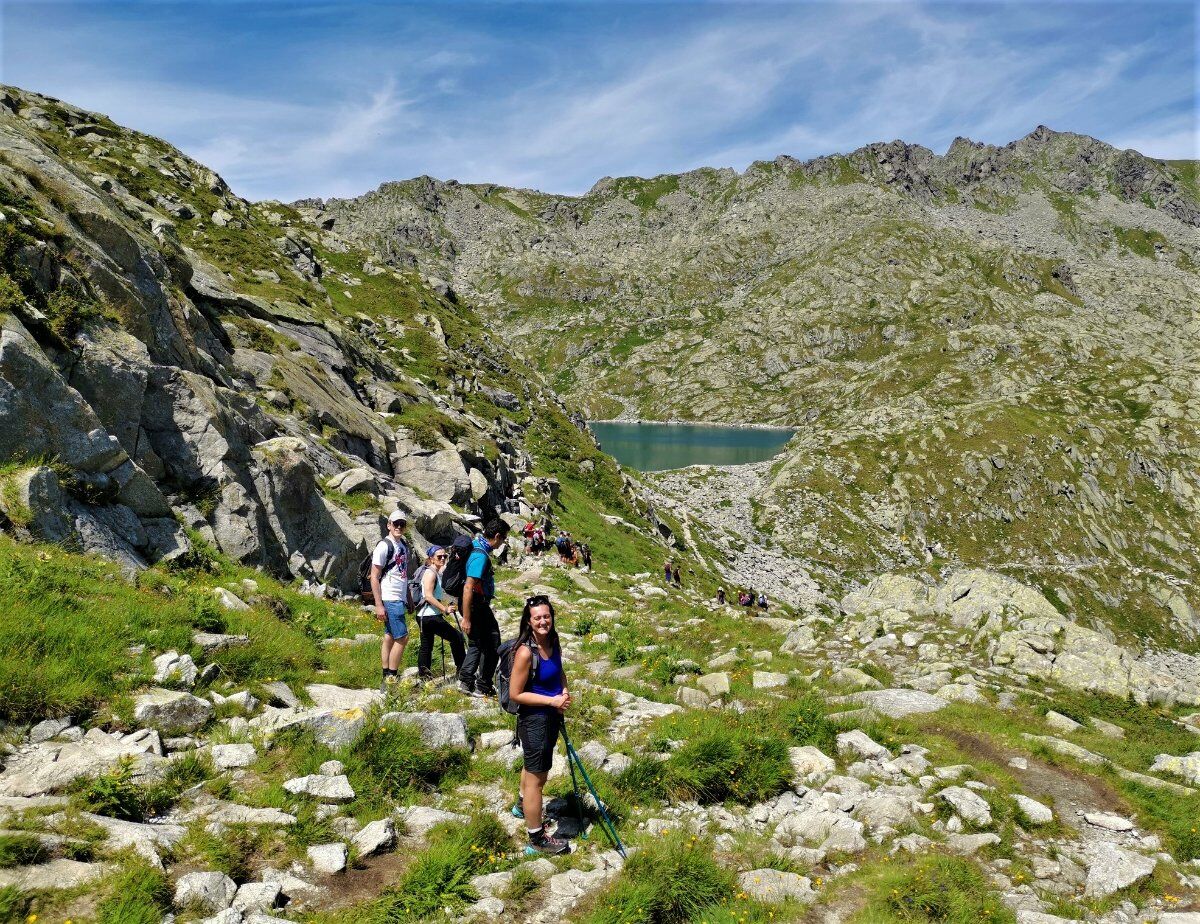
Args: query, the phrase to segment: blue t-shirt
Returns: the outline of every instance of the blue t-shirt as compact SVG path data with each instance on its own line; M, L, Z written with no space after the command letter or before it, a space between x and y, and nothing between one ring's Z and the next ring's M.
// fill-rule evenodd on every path
M491 600L495 594L495 583L493 570L490 566L490 559L491 547L483 537L476 537L473 544L473 550L466 563L466 577L471 578L481 579L483 583L483 596L485 600Z
M563 692L563 675L561 650L556 648L551 658L539 658L538 665L530 687L530 692L546 696L557 696Z

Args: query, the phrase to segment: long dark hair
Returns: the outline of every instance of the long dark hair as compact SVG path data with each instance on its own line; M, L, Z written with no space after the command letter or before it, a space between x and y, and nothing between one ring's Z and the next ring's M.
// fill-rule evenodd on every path
M528 597L522 611L517 640L518 647L533 643L533 632L531 622L531 611L534 606L547 605L549 609L552 622L548 638L551 643L552 651L556 653L560 650L560 645L556 625L556 612L553 604L547 595L540 594Z

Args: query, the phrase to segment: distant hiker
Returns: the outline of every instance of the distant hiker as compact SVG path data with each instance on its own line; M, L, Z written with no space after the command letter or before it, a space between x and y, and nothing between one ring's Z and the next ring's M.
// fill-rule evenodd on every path
M465 656L465 648L461 633L447 621L446 617L455 614L456 602L447 595L443 589L441 575L447 560L447 551L439 545L430 546L426 564L421 570L420 594L414 602L419 605L417 616L421 636L417 662L419 679L427 681L433 678L431 667L434 636L439 637L450 643L456 673L460 670Z
M669 585L673 583L673 563L669 559L664 565L664 582Z
M563 714L571 703L555 621L554 607L546 595L535 595L527 599L522 613L509 682L509 699L519 705L517 731L523 754L519 807L513 811L524 818L531 847L540 852L552 855L568 852L567 841L546 833L542 821L543 790L553 761L555 746L563 725Z
M765 612L768 608L768 602L765 593L759 593L758 600L758 607Z
M680 588L682 587L681 578L681 573L677 564L673 569L672 579L675 587Z
M580 544L578 547L580 557L583 567L590 571L592 566L592 560L590 547L586 542Z
M372 555L370 583L375 605L376 618L385 624L381 650L382 677L380 691L385 693L395 685L399 669L408 640L407 614L409 590L409 546L403 538L407 523L406 515L401 510L394 510L388 518L388 535L377 544Z
M724 606L726 603L726 592L723 587L718 589L717 594L717 601L718 605Z
M466 565L466 576L461 603L462 627L469 640L469 646L459 674L460 690L470 695L489 697L494 695L493 681L500 643L500 629L490 606L495 594L495 581L491 553L505 543L509 530L507 522L496 519L488 522L481 533L474 541L472 551Z

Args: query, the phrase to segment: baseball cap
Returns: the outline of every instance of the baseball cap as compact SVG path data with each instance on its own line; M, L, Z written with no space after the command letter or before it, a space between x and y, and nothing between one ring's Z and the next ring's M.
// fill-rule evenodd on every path
M397 508L388 516L388 522L391 523L399 521L407 523L407 515Z

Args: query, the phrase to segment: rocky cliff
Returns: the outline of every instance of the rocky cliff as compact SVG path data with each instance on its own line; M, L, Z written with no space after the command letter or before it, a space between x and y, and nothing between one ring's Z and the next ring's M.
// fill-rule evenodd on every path
M118 559L130 570L189 556L195 542L207 543L237 562L347 590L368 545L380 535L380 514L396 504L410 512L419 540L447 540L493 512L519 512L536 463L525 444L531 425L544 435L544 462L596 456L589 471L571 471L596 486L611 481L620 507L620 474L566 418L566 411L537 379L512 364L468 306L455 302L445 285L385 266L285 205L242 201L215 173L160 141L55 100L12 88L0 92L0 440L2 526L28 538L57 542Z

